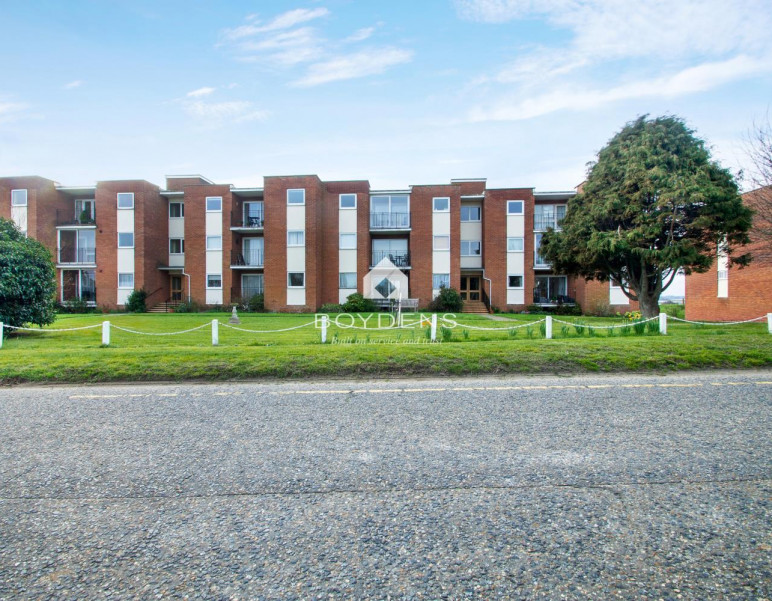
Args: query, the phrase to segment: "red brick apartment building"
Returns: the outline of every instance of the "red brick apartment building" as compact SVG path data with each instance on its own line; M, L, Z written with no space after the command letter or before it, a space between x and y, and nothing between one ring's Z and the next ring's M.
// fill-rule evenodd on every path
M630 304L619 288L607 284L587 283L554 272L538 253L542 233L559 222L574 191L536 192L531 188L489 189L485 179L458 179L442 185L417 185L397 190L372 190L368 181L322 181L315 175L265 177L263 187L239 188L193 175L167 177L164 190L144 180L99 181L95 186L63 186L39 176L0 178L0 214L46 245L56 257L59 301L81 299L93 305L113 309L123 306L132 290L145 288L149 306L191 298L202 305L224 305L263 292L267 310L313 312L323 304L343 302L349 294L362 290L365 274L387 256L408 278L409 290L402 296L417 299L418 307L425 307L444 285L459 289L470 310L523 310L529 305L550 305L577 301L587 310L629 311Z
M686 278L685 318L690 320L705 321L737 321L758 318L772 311L772 249L759 238L758 230L750 232L752 243L739 252L749 252L753 257L751 264L744 268L729 267L727 258L719 252L710 270L704 273L691 275ZM742 196L745 204L757 210L754 220L758 225L761 207L757 202L759 193L770 193L769 189L748 192Z

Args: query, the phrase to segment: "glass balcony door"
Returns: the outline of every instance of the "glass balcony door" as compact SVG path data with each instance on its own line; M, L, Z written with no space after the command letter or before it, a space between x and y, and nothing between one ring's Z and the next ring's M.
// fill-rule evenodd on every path
M92 229L76 229L71 230L59 230L59 263L95 263L95 231Z

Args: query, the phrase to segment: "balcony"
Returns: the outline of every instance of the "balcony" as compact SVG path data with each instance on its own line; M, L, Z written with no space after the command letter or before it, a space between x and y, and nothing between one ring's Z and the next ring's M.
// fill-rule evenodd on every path
M239 212L232 215L232 224L230 229L236 231L242 230L253 231L262 231L264 228L264 213L262 212L245 215Z
M396 212L388 212L386 213L370 213L370 231L410 231L410 213Z
M411 266L410 257L410 253L405 251L373 251L372 256L371 267L378 265L383 258L388 258L395 266L401 269L409 269Z
M96 253L95 248L77 248L69 246L58 248L58 264L71 264L75 265L80 264L96 264Z
M264 264L263 255L263 250L252 250L244 252L231 251L231 268L236 269L252 269L263 268Z
M558 225L558 222L562 220L557 218L553 215L534 215L534 231L545 231L550 228L551 228L557 231L561 229Z
M544 259L539 253L538 251L534 251L534 269L540 270L547 270L551 269L551 264Z
M73 213L72 211L58 210L56 212L56 227L65 227L70 226L74 227L85 226L96 227L95 213L92 211L85 210L79 213Z

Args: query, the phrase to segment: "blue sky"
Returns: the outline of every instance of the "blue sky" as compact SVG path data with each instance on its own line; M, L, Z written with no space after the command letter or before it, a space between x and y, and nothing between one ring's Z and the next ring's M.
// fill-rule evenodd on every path
M712 146L716 158L735 171L744 165L742 138L754 120L766 119L772 97L772 3L768 0L693 0L630 2L615 0L498 0L284 1L106 0L0 0L0 74L0 174L39 174L72 186L119 178L146 179L163 186L164 174L200 173L222 184L262 185L262 175L318 173L323 179L369 179L375 189L447 182L450 178L487 177L490 186L533 186L540 190L571 189L583 179L586 164L624 123L643 113L680 115Z

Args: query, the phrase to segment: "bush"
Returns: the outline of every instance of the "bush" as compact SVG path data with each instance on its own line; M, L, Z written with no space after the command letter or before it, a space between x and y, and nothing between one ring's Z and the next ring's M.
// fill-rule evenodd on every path
M339 304L332 303L328 303L323 305L319 308L319 313L339 313L343 312L343 307Z
M452 288L441 287L437 297L430 302L429 309L433 312L461 312L463 305L463 301L458 291Z
M377 308L375 304L372 300L364 298L362 294L358 293L355 293L348 296L346 302L342 306L343 311L349 313L356 313L360 312L364 313L377 311Z
M199 304L192 300L191 301L183 302L178 305L174 310L175 313L196 313L201 311L201 308Z
M67 314L82 314L91 312L91 309L85 300L79 298L66 301L56 306L57 312Z
M147 293L143 288L138 290L133 290L126 302L125 308L127 312L138 313L143 313L147 311L146 303Z

